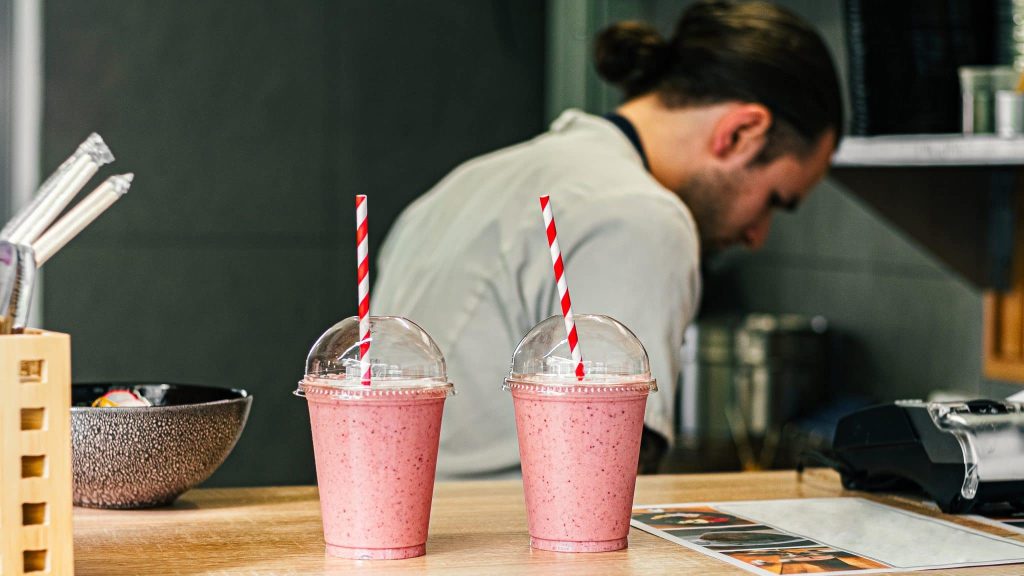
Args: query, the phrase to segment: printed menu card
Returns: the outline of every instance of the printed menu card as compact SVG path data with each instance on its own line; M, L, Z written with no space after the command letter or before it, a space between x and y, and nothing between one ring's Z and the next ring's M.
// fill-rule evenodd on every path
M805 499L651 505L634 507L631 522L634 527L758 574L860 574L1018 563L1024 563L1024 543L860 498L817 498Z

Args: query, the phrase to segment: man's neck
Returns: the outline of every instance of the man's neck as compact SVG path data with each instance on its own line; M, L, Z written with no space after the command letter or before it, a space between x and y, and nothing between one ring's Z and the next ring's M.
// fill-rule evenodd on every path
M675 191L681 190L692 175L710 160L710 139L715 123L722 113L720 106L667 107L659 96L652 93L632 99L619 107L616 111L631 122L635 128L646 153L652 176L668 189Z

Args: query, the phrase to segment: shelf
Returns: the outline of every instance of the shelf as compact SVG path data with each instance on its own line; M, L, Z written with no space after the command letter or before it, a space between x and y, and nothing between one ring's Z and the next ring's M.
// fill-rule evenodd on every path
M906 235L920 244L971 284L982 289L1006 290L1010 287L1019 198L1024 197L1024 140L969 139L957 137L960 143L968 143L970 155L961 148L956 156L940 157L951 150L935 143L953 141L941 137L889 137L875 149L876 138L854 140L838 162L834 162L831 176ZM1011 147L1020 149L1020 158L996 163L987 157L987 164L977 155L984 147L985 141L1001 145L1004 154Z
M1024 166L1024 138L1005 138L992 135L967 136L960 134L915 134L903 135L860 137L845 137L833 158L832 165L837 168L856 167L900 167L915 166L919 167L968 166Z
M983 364L986 377L1024 382L1024 237L1024 138L952 135L905 135L846 138L833 158L831 175L859 198L974 286L986 290L983 321L984 339Z

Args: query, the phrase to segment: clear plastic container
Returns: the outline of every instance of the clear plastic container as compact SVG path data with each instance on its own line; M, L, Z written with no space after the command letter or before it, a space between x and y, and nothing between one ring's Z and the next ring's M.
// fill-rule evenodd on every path
M647 395L657 389L644 347L629 329L610 317L584 314L574 318L586 377L577 379L562 319L559 315L539 323L518 345L504 389L511 392L515 410L531 544L534 548L564 552L601 552L626 548Z
M962 98L962 133L967 134L990 134L996 132L995 96L998 91L1015 90L1020 77L1019 73L1011 66L966 66L958 68Z
M595 394L619 391L657 391L657 385L651 374L648 357L642 343L628 328L611 317L600 315L579 314L575 319L580 348L583 359L585 377L581 381L575 374L576 364L572 359L562 316L553 316L536 325L521 341L514 352L511 370L504 386L505 390L525 390L547 394Z
M357 317L353 316L338 322L319 337L307 356L304 378L295 392L298 396L324 396L350 399L373 398L400 395L433 396L454 394L454 386L447 381L445 358L433 340L421 327L406 318L389 316L374 316L370 317L371 335L370 357L371 369L371 386L366 386L361 382L359 323Z
M455 389L447 380L444 357L434 342L424 330L404 317L370 317L371 385L361 383L358 318L350 317L334 325L317 340L307 357L306 374L294 394L307 398L310 416L327 553L336 556L359 559L401 559L425 554L439 437L444 401Z

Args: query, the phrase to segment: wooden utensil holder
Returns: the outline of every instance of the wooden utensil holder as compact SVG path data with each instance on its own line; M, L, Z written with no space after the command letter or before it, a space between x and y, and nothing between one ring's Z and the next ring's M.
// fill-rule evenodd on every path
M0 335L0 440L2 447L0 462L0 576L45 575L71 575L73 571L71 445L70 436L70 338L67 334L30 330L20 335Z

